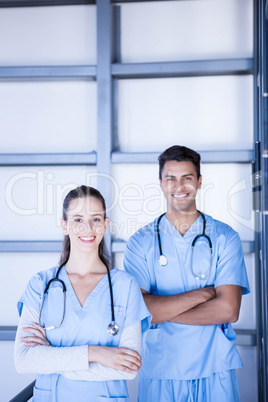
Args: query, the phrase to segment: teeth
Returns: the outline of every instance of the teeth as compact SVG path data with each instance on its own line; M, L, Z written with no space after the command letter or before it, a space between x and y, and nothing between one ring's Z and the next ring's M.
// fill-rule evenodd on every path
M187 194L177 195L174 194L174 198L183 198L187 196Z
M90 241L94 239L94 237L79 237L83 240L86 241Z

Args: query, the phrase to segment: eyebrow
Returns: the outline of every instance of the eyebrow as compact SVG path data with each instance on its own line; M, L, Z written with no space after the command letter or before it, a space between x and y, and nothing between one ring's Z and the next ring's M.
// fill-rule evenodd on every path
M189 173L189 174L182 175L181 177L194 176L194 174L193 173ZM176 177L176 176L168 174L164 176L167 177L172 177L172 178Z
M77 214L73 215L71 215L72 218L77 217L83 217L83 215ZM102 216L102 214L98 213L94 214L90 215L92 216Z

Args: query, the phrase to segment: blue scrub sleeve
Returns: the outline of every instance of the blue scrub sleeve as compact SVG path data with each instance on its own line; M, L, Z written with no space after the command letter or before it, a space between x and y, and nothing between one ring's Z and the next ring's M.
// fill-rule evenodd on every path
M149 269L147 260L145 252L142 245L143 238L138 232L132 236L127 243L126 250L124 256L124 269L129 273L135 277L141 289L143 289L149 293L150 293L151 285L152 281L150 277Z
M225 245L222 251L219 256L219 259L217 265L217 272L216 279L214 285L215 287L228 284L240 286L243 288L243 294L248 294L250 291L244 260L242 247L240 239L237 233L233 231L229 231L226 237Z
M145 304L141 291L138 284L134 277L131 278L127 303L126 314L125 318L124 327L125 328L137 322L141 321L141 327L142 333L148 330L152 317L152 316Z
M28 283L25 291L21 297L17 304L17 307L20 317L22 312L23 304L25 304L29 307L31 307L38 311L40 311L41 307L41 302L43 295L43 282L39 274L36 274L36 275L32 277Z

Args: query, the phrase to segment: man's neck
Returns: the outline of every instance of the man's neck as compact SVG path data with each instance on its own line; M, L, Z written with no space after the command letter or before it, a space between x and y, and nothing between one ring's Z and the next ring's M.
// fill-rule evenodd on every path
M192 225L200 215L199 211L195 210L194 211L188 212L181 211L179 212L175 211L169 212L166 213L166 218L169 220L182 236L186 235L185 234Z

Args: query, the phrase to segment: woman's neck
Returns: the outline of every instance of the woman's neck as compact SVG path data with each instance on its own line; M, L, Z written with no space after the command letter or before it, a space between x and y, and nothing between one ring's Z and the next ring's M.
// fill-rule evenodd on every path
M107 271L107 269L105 265L101 260L98 255L99 254L92 254L94 255L87 253L84 254L80 253L77 256L75 252L71 252L69 259L66 265L66 270L68 274L77 274L81 276L87 275L89 273L101 273L105 274Z

